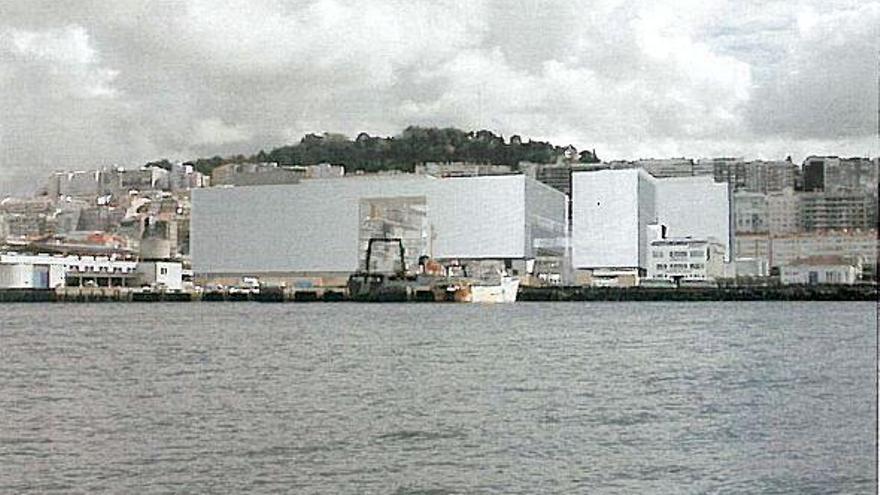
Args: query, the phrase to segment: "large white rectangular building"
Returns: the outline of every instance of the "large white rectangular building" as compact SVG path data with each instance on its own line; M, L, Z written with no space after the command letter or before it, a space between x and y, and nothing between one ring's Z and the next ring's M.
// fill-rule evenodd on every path
M572 173L572 263L575 268L643 268L647 266L647 225L656 220L656 196L655 181L646 171L639 169L589 171Z
M731 201L728 183L716 183L711 177L699 176L660 179L656 180L657 198L656 208L660 223L667 226L667 232L670 237L688 237L713 239L724 245L725 259L729 261L731 252Z
M523 260L535 258L542 239L565 237L566 228L566 200L563 194L522 175L471 177L441 179L428 176L397 175L393 176L368 176L304 181L298 184L216 188L194 190L191 229L191 243L194 275L199 279L241 276L301 276L346 275L361 268L368 237L401 237L406 247L408 268L414 269L414 260L423 254L439 259L480 259Z

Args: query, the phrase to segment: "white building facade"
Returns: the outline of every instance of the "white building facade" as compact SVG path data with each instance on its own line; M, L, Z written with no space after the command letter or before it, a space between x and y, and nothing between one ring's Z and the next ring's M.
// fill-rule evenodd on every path
M0 289L19 289L23 288L40 289L53 289L58 287L88 285L101 286L133 286L137 262L127 260L119 260L98 256L66 256L42 254L0 253Z
M138 263L136 270L138 274L138 283L143 286L149 286L153 288L174 291L179 291L183 289L183 271L181 262L167 261L145 261Z
M651 261L648 271L649 279L664 279L676 281L711 281L724 275L724 248L721 243L710 239L682 238L657 239L651 243Z
M644 269L647 265L647 226L656 221L656 180L642 169L620 169L572 173L572 265L577 269L617 268Z
M710 177L701 176L661 179L656 181L657 195L657 204L656 208L659 222L667 227L668 237L711 238L723 245L726 261L730 260L732 242L731 219L731 199L728 184L716 182Z

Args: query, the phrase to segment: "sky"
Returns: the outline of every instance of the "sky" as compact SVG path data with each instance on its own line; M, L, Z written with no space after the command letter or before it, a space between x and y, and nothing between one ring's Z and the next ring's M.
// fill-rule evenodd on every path
M54 170L82 170L114 165L132 167L161 158L176 160L252 152L298 142L305 133L395 135L410 125L483 129L597 151L601 159L734 156L801 160L808 155L878 156L878 72L880 65L880 1L666 0L376 1L188 0L40 1L0 0L0 194L30 193Z

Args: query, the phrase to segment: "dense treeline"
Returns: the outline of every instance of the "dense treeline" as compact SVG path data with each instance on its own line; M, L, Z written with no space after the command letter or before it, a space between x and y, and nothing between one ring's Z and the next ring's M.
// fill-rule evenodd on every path
M227 163L256 162L276 162L280 165L304 165L326 163L345 165L349 171L360 170L371 172L386 170L412 171L415 165L422 162L454 162L459 161L516 166L520 162L553 163L562 160L578 161L582 163L599 162L594 150L579 152L571 146L563 147L540 141L524 141L516 134L506 141L504 137L485 130L467 132L453 128L427 128L411 126L395 137L379 137L361 133L353 141L344 135L327 133L322 135L310 134L303 137L298 144L280 147L268 152L262 151L249 157L244 156L201 158L190 163L203 173L210 173L215 167ZM165 165L165 160L152 163L157 166Z

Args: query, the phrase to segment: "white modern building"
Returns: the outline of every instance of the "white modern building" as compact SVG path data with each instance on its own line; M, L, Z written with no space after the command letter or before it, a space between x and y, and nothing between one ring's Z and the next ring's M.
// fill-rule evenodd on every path
M63 264L51 262L55 261L42 257L13 254L0 254L0 289L48 289L65 286L65 268Z
M640 169L619 169L572 173L572 221L571 238L573 267L578 270L615 270L627 269L637 276L644 276L652 263L649 258L650 242L666 236L673 237L711 238L722 244L724 257L729 256L731 243L730 194L726 183L716 183L708 176L656 179ZM652 227L663 227L663 234L652 231Z
M680 177L656 180L657 198L656 210L659 222L667 227L667 233L669 237L711 238L723 245L725 260L730 261L732 241L731 216L731 199L728 183L716 182L708 176Z
M572 173L572 263L575 269L620 268L643 270L647 265L647 226L657 220L656 201L656 180L642 169L621 169Z
M721 243L711 239L683 238L669 238L652 241L650 249L651 255L651 261L648 270L649 279L665 279L677 282L684 281L704 280L711 281L724 275L724 248Z
M368 239L376 237L399 238L404 242L407 269L414 271L419 257L423 255L442 260L502 260L513 270L525 273L527 262L550 251L564 256L564 241L567 229L566 200L564 194L523 175L441 178L411 175L361 176L303 181L297 184L201 189L194 190L191 229L191 248L194 275L201 282L240 279L245 276L282 280L299 277L340 278L362 268Z
M183 271L181 262L167 261L144 261L137 264L138 283L142 286L173 291L179 291L183 289Z
M58 287L91 285L98 286L135 286L135 270L138 263L128 260L119 260L98 256L83 256L16 253L0 253L0 289L26 288L39 289L53 289Z

